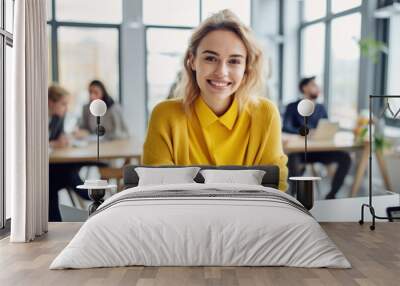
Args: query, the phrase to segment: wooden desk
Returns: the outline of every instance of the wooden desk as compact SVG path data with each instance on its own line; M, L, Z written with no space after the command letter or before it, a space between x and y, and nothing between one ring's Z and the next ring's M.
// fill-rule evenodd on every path
M345 151L352 152L362 150L369 145L355 143L353 134L348 132L338 132L334 140L320 141L312 140L308 139L307 146L308 152L314 152L337 151ZM287 134L283 134L282 137L284 142L283 147L286 154L295 153L304 153L304 137L299 135Z
M137 140L133 139L127 139L125 140L119 140L100 142L100 156L101 160L125 159L126 163L132 159L140 160L142 152L142 143ZM93 162L97 161L97 144L94 142L84 147L70 147L52 150L49 156L49 163L72 163L89 162Z
M358 192L365 173L368 166L369 150L369 143L367 142L363 144L355 143L353 134L349 132L338 132L333 140L327 141L318 141L308 140L307 146L308 152L318 152L341 151L352 152L361 151L361 157L356 168L356 172L351 191L351 196L354 197ZM285 154L304 152L304 138L298 135L284 134L282 136L284 142L283 147ZM388 190L392 190L391 184L389 178L384 160L382 155L380 152L376 152L375 154L379 168L383 178L385 187Z
M356 173L351 192L352 196L356 195L359 189L366 170L368 166L369 143L359 144L355 143L351 133L347 132L339 132L333 141L318 141L308 140L308 152L337 151L345 151L349 152L362 151L360 161L357 166ZM140 160L142 152L142 142L132 139L119 140L104 142L100 142L100 156L102 160L125 159L126 165L132 159ZM70 163L93 162L97 161L97 150L96 143L92 143L85 147L70 147L59 149L54 149L50 154L49 163ZM285 154L304 152L304 137L293 135L283 134L283 139L288 141L283 146ZM386 189L392 190L387 172L383 158L378 152L376 156L379 167L384 180Z

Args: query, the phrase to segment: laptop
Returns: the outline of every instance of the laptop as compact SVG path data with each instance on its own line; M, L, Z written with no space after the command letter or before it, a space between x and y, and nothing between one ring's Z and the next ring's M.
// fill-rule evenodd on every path
M327 119L320 119L318 123L317 127L311 135L311 139L314 140L328 141L334 139L335 135L339 130L339 123L335 122L331 122Z

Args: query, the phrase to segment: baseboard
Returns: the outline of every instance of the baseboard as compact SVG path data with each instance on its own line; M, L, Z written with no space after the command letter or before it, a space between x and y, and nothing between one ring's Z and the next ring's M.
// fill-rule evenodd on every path
M361 212L361 204L370 202L368 197L356 197L354 198L349 198L326 200L316 201L311 212L316 219L321 222L357 222L360 220ZM376 215L386 217L386 208L388 207L399 206L400 196L396 193L386 192L386 195L378 195L373 197L373 206L374 206ZM370 222L372 218L368 209L366 208L364 220Z

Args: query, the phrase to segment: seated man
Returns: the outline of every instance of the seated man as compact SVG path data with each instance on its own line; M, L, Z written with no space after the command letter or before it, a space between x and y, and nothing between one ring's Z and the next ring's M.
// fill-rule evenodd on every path
M330 192L327 194L326 199L333 199L336 195L342 185L351 165L351 158L347 152L337 151L330 152L311 152L307 154L307 163L313 163L318 162L326 165L337 162L338 166L333 178ZM321 104L315 103L321 91L315 81L315 77L310 77L308 78L303 78L299 84L299 90L305 96L303 97L313 101L315 105L314 113L308 118L308 127L311 129L317 127L318 121L322 118L328 118L325 107ZM286 107L283 120L283 132L297 134L299 134L299 129L303 124L304 118L297 112L297 106L300 100L297 100ZM288 162L289 176L301 176L305 169L303 165L304 161L304 153L294 153L289 155Z
M58 202L58 190L65 188L69 188L74 189L83 199L89 199L86 191L75 189L77 185L84 184L79 175L79 170L82 165L71 163L63 163L61 164L49 164L49 221L61 221L61 217ZM59 86L51 86L48 90L49 127L49 144L51 148L62 148L69 145L68 139L64 132L64 118L67 110L69 94L66 90Z

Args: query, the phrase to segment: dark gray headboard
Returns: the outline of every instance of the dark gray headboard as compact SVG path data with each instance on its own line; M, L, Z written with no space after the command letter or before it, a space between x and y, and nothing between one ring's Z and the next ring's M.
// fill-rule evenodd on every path
M262 183L263 186L275 188L277 189L279 184L279 167L274 165L268 165L246 166L217 166L197 165L193 165L201 168L202 169L222 169L229 170L252 169L262 170L267 171L263 178ZM140 165L129 165L124 167L123 178L124 176L124 189L134 187L138 185L139 177L134 169ZM204 179L200 173L198 173L194 180L199 183L204 183ZM187 167L185 166L174 166L168 165L170 166L143 166L148 168L155 167Z

